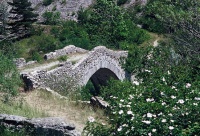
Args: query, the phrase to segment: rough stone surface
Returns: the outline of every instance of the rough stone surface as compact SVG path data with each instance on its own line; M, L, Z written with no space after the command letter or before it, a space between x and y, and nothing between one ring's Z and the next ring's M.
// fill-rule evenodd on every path
M109 104L105 101L104 100L102 97L100 97L94 96L96 97L92 97L90 100L90 103L93 105L98 106L102 108L106 108L109 107Z
M70 46L66 46L66 47L62 49L56 50L53 52L48 53L44 55L44 59L49 60L50 59L54 59L58 58L62 56L68 55L74 53L86 53L87 51L87 50L80 48L76 47L73 45L68 45Z
M27 86L29 86L28 88L48 87L51 88L50 84L53 82L54 86L55 84L60 85L59 82L64 80L68 77L75 79L76 79L76 84L77 86L81 86L86 85L88 81L98 70L102 69L106 69L108 71L105 73L100 73L105 77L109 76L108 74L114 75L117 79L121 80L125 79L126 74L120 63L122 59L123 58L127 57L128 53L125 51L115 51L105 48L107 47L101 46L97 46L99 47L95 47L92 51L88 52L89 55L85 58L81 59L80 61L73 65L71 62L66 62L66 63L61 65L61 66L49 71L35 71L28 73L22 73L22 77Z
M46 6L43 5L43 0L29 0L32 4L33 9L34 7L35 12L39 14L38 21L39 22L43 22L44 18L43 20L42 14L46 12L46 11L51 12L59 12L61 13L61 17L62 19L73 20L77 21L77 13L81 8L85 9L89 7L90 6L95 3L95 0L54 0L50 5ZM147 3L147 0L129 0L128 2L123 5L126 9L127 8L133 5L138 3L143 5ZM11 0L2 0L6 2L9 1L13 1ZM11 9L11 7L8 8Z
M12 115L2 114L0 114L0 125L12 129L17 130L24 129L28 132L30 133L34 133L34 135L38 135L51 136L55 135L56 136L80 136L80 133L75 130L75 126L71 124L64 122L62 118L55 117L41 118L37 118L29 119L24 117Z
M25 62L27 61L23 58L17 58L13 60L15 65L19 68L22 67L29 65L31 65L37 63L37 61L33 61Z

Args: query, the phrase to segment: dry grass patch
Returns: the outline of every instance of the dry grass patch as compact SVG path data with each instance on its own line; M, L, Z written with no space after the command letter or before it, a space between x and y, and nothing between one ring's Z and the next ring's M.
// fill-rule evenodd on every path
M45 117L49 116L43 111L41 111L36 108L30 106L23 98L23 94L21 94L21 95L17 97L13 97L8 100L7 102L3 102L3 100L5 96L1 96L0 99L1 99L0 102L0 114L8 114L22 116L30 118Z
M103 110L96 108L97 109L93 109L91 106L72 101L68 99L62 98L57 97L59 96L51 95L53 94L44 90L34 90L36 91L29 92L24 98L25 100L30 106L35 108L39 110L39 111L43 111L49 115L55 117L62 117L66 121L70 123L73 123L78 131L82 131L85 125L88 120L88 117L91 116L100 121L105 123L105 118Z

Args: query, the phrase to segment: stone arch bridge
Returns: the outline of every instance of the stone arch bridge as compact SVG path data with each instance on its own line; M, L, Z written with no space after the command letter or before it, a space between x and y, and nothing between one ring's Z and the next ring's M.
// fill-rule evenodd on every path
M49 59L54 59L64 55L68 55L78 53L84 54L84 57L81 57L75 64L74 62L69 60L63 63L57 65L57 67L45 69L33 70L31 71L21 70L21 75L28 89L36 88L40 87L44 87L55 88L52 86L59 86L63 85L63 81L64 81L64 85L73 81L74 81L76 85L81 86L82 86L86 85L89 80L91 80L95 88L95 89L99 89L99 85L105 85L107 80L111 78L111 77L115 79L122 80L124 80L126 74L124 70L121 65L122 61L123 63L126 57L127 57L128 53L127 51L115 51L102 46L95 47L93 50L89 51L70 45L71 46L66 46L65 48L58 50L55 51L45 55L44 58L48 60Z

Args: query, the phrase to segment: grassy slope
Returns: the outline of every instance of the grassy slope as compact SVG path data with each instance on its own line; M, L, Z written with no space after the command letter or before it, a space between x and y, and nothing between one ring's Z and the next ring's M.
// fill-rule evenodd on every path
M91 116L100 121L105 123L106 118L104 115L103 111L99 109L98 108L94 109L90 106L73 101L65 99L62 98L62 99L57 96L53 95L49 92L42 90L34 90L34 91L26 93L22 93L16 98L10 102L5 104L0 101L0 113L12 114L17 115L28 117L30 118L35 117L44 117L48 116L55 117L60 117L64 119L66 121L70 123L75 124L76 128L78 131L82 131L85 125L88 120L88 117Z

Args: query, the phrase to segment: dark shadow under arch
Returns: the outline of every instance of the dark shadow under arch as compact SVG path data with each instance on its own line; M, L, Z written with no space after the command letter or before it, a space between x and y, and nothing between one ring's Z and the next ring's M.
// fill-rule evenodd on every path
M115 74L115 73L110 70L106 68L101 68L95 72L91 77L90 79L93 84L94 87L97 93L98 94L100 90L100 86L106 86L109 79L110 81L111 77L113 79L119 80L119 79Z

